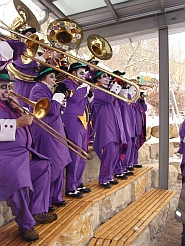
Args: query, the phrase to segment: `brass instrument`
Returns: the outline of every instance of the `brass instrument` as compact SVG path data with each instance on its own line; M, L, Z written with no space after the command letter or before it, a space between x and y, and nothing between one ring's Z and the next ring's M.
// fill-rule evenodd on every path
M87 44L90 51L93 55L101 60L107 60L111 59L112 55L112 49L110 45L107 40L100 36L95 34L91 34L87 39Z
M40 120L44 117L45 117L49 110L50 106L50 101L46 98L42 98L36 102L30 100L25 97L18 94L12 91L10 91L10 95L11 94L22 100L32 107L33 107L33 113L32 113L28 110L24 108L19 105L18 106L23 109L26 113L28 113L34 117L34 122L43 129L59 141L72 150L81 157L86 160L88 158L88 154L82 149L71 141L63 136L54 129L44 122L45 121ZM65 142L61 140L61 138L67 141L70 144L66 144Z
M49 99L46 98L42 98L40 99L36 102L30 100L25 97L18 94L12 91L10 91L10 95L11 94L17 97L25 102L33 108L33 113L36 118L41 120L42 118L46 116L50 108L50 103Z
M18 0L13 0L13 1L15 8L17 11L20 17L22 18L23 22L24 23L25 23L30 26L35 28L38 31L40 31L40 25L33 13L31 11L22 1Z
M64 18L60 19L57 19L50 23L47 30L47 37L52 46L57 48L60 50L69 51L67 50L72 50L78 48L81 43L83 39L83 35L82 28L74 21Z
M128 104L134 101L136 101L139 97L139 86L133 82L129 81L129 80L122 77L118 75L115 76L115 74L102 68L101 69L95 65L86 61L82 61L82 60L76 57L75 57L68 53L67 55L71 58L86 64L93 67L97 69L97 68L113 77L119 78L119 79L124 81L129 84L134 86L136 89L136 95L131 99L125 98L127 97L122 97L118 95L94 84L88 81L84 80L69 73L68 72L55 67L50 64L45 63L34 57L28 56L30 55L24 54L24 55L38 62L54 69L56 69L55 70L70 76L73 78L85 83L93 87L111 95L115 97L128 103ZM54 47L51 47L39 41L31 39L30 37L27 37L12 30L8 30L8 31L28 40L33 41L38 44L43 46L44 47L51 50L54 50L63 54L66 55L66 53L65 52ZM3 30L7 30L8 29L3 26L0 26Z

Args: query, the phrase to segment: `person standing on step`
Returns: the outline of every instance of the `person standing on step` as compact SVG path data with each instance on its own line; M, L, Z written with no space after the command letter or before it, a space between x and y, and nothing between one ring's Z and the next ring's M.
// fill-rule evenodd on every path
M13 62L12 64L17 71L16 73L15 71L15 78L14 91L19 94L27 98L29 98L30 93L31 89L35 86L36 82L32 79L38 75L38 69L39 63L34 60L31 61L27 64L24 63L22 57L20 57L20 58ZM28 28L24 30L20 33L26 36L30 36L32 34L36 33L36 29L34 28ZM45 62L48 57L50 53L47 49L41 56L36 55L36 58L40 60L41 61ZM30 106L28 104L20 99L18 99L20 103L21 106L29 108L28 107ZM19 78L19 73L24 73L26 78L27 75L30 80L29 82L28 79L23 79L24 77L25 76L22 76L23 78ZM19 47L18 45L17 48Z
M33 118L31 115L24 115L22 110L19 106L18 100L17 100L9 95L10 79L7 71L0 71L0 151L1 155L0 162L0 202L6 201L8 206L11 207L13 215L15 216L15 220L19 227L19 230L23 238L27 241L35 241L40 237L34 227L35 223L50 223L57 219L57 214L48 214L49 198L51 171L51 163L48 158L38 153L31 147L32 139L28 127L32 124Z
M125 155L124 158L121 158L116 166L115 171L116 177L120 179L126 179L128 175L129 176L130 176L134 175L133 170L134 170L133 166L132 169L129 164L132 147L132 142L131 137L135 131L134 119L132 110L131 105L130 105L126 102L122 100L118 99L118 102L120 107L124 131L126 137L127 143L127 150ZM128 86L126 82L125 83L123 78L123 81L116 77L113 78L113 83L117 82L117 83L121 85L121 90L119 94L120 96L128 98ZM122 76L126 73L118 70L112 72L120 76Z
M127 148L126 139L124 133L123 125L122 120L121 113L117 99L113 96L105 92L98 89L93 89L94 97L92 104L92 113L93 125L95 133L95 138L93 146L95 151L98 156L100 160L100 171L98 181L99 179L99 185L104 188L111 188L113 185L118 184L118 180L114 180L115 168L118 161L120 155L124 156ZM110 79L108 75L102 71L98 70L95 75L94 82L99 86L105 89L109 90L109 83ZM115 82L110 90L110 91L118 95L122 87Z
M183 231L182 229L181 245L179 246L185 246L185 120L184 120L181 125L179 130L180 142L178 153L182 155L182 159L180 169L181 167L182 181L182 188L181 193L179 198L179 202L177 208L175 212L175 217L181 224L182 222Z
M136 136L134 140L133 138L134 144L133 162L133 167L136 168L142 168L142 165L138 163L138 151L139 149L143 144L146 140L146 117L147 105L145 101L144 97L140 96L140 98L138 98L136 102L132 103L133 108L134 110L136 126L135 130L136 132ZM132 85L129 89L129 93L132 99L136 92L136 88L133 86Z
M83 82L70 76L69 76L61 82L66 85L67 89L71 92L67 99L66 107L62 116L64 123L66 132L69 140L76 144L85 151L87 151L87 127L89 115L88 114L87 106L89 98L92 98L92 93L89 92L90 86ZM73 151L70 150L72 161L66 168L66 196L74 198L83 198L83 193L87 193L91 192L91 189L84 186L82 182L82 177L86 163L86 161L81 157ZM79 62L75 62L70 65L68 72L73 75L84 80L85 76L86 65Z
M64 168L72 161L70 155L68 147L59 141L35 123L33 123L30 128L33 139L34 148L39 152L45 155L50 158L52 163L51 174L51 186L50 190L49 211L54 211L56 205L57 207L64 206L66 204L62 196L62 192L64 184ZM58 132L63 136L66 137L61 116L61 111L65 95L62 93L54 93L54 88L56 79L55 77L56 71L46 66L44 66L39 69L38 75L35 79L37 82L30 92L30 100L37 101L42 98L47 98L50 102L50 107L48 113L42 120L51 127ZM30 108L30 112L34 109ZM64 140L63 140L66 144L68 143Z

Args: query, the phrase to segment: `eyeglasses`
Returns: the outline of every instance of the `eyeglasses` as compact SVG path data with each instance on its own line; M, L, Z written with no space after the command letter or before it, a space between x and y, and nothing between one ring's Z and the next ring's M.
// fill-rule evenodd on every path
M6 89L10 90L11 89L11 85L9 84L2 84L1 86L0 84L0 88L3 90L7 90Z

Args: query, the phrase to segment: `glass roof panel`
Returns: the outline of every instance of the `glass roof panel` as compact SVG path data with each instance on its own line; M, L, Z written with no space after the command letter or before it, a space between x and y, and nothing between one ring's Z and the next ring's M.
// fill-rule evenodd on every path
M76 1L72 0L56 0L58 1L54 1L53 4L66 15L66 16L71 15L78 13L79 13L90 10L96 9L101 7L105 7L106 5L104 1L105 0L94 0L90 1L84 0L80 0Z
M130 0L110 0L112 4L118 4L119 3L128 2Z

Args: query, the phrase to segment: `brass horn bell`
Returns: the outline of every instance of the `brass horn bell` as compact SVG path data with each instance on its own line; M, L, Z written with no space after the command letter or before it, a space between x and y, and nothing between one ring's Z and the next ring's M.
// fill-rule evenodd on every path
M46 116L50 108L50 103L49 99L45 98L42 98L40 99L36 102L32 101L27 98L12 91L10 91L10 95L11 94L17 97L25 102L33 108L33 112L34 116L38 119L41 119Z
M13 0L13 1L15 8L17 11L19 15L27 25L33 27L38 31L40 31L40 25L33 13L31 11L22 1L18 0Z
M59 19L55 20L49 24L47 31L47 37L52 46L57 48L60 50L64 50L64 51L76 49L81 43L83 39L83 34L82 29L75 21L63 18L64 19Z
M107 40L100 36L95 34L91 34L87 39L87 44L90 51L93 55L101 60L107 60L111 59L112 55L112 49L110 45Z

